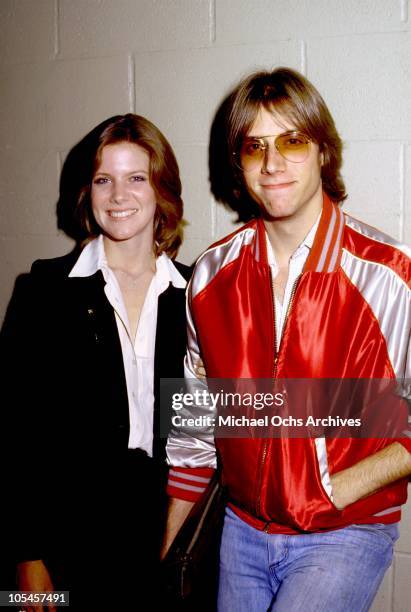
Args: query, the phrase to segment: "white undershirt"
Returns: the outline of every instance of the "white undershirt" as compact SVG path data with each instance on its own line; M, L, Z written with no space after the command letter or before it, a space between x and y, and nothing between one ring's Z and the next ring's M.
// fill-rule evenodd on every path
M276 343L276 349L278 351L288 309L294 286L295 283L302 272L313 244L314 238L320 221L321 213L320 213L315 223L312 227L303 241L290 257L289 262L288 276L286 284L282 304L274 291L275 311ZM275 279L279 271L274 252L266 231L267 258L271 271L272 279Z
M154 359L158 303L158 298L168 287L171 282L175 288L186 288L186 282L169 258L163 253L156 261L156 270L148 289L141 312L136 335L133 342L126 308L117 278L108 265L104 249L104 237L100 236L86 245L69 275L71 277L88 277L101 270L106 283L104 290L108 300L114 310L123 357L129 408L130 431L128 448L142 448L152 457L153 443L154 374Z

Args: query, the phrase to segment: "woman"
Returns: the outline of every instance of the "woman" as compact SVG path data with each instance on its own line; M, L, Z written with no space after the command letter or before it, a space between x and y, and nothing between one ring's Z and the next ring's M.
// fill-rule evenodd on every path
M110 118L95 128L76 148L78 173L83 177L71 225L82 232L82 249L60 258L34 262L31 273L18 279L2 331L2 365L9 394L12 457L15 468L11 485L16 501L21 501L21 486L24 482L25 501L13 507L13 540L18 551L19 589L27 590L71 589L70 602L75 605L81 592L94 610L99 601L131 604L154 598L158 548L161 537L165 467L164 439L160 438L159 378L182 377L186 338L184 292L190 269L172 261L181 243L184 220L178 166L169 143L152 123L140 116L129 114Z

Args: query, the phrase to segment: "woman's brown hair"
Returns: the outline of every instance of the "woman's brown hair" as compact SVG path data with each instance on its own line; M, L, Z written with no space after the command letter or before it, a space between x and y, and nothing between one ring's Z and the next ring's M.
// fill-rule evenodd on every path
M149 179L157 198L157 207L154 223L154 248L156 256L165 253L173 259L176 255L182 241L185 222L183 218L183 202L181 196L181 184L178 165L172 149L165 137L153 123L141 116L129 113L129 114L111 117L92 130L88 137L87 148L91 156L88 175L80 189L76 209L76 216L86 237L85 242L99 235L101 231L94 218L91 205L91 185L93 177L101 162L102 149L106 146L123 142L133 143L144 149L149 154Z

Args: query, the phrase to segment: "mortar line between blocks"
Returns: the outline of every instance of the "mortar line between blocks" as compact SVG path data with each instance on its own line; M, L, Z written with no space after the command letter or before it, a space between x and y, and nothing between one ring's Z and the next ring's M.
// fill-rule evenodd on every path
M302 40L300 42L301 62L301 73L306 76L307 76L307 46L306 41Z
M211 232L212 240L214 240L216 236L217 224L217 214L216 203L214 199L210 199L211 217Z
M59 0L55 0L54 5L54 57L58 57L60 50L60 38L59 27L60 7Z
M401 22L405 23L406 22L408 21L408 1L410 0L400 0L400 16Z
M57 151L57 158L56 162L57 176L59 180L61 173L63 165L63 154L61 151Z
M399 205L400 209L399 222L399 237L401 242L403 242L405 238L405 177L405 145L403 142L400 146L399 167Z
M129 109L131 113L135 113L136 102L135 95L135 66L134 57L131 53L128 57L128 91L129 105Z
M209 43L213 45L216 41L216 0L209 0Z

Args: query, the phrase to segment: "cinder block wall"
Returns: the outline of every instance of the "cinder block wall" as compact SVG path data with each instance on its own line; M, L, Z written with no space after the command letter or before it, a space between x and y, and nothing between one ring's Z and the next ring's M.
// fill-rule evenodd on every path
M256 68L287 65L303 72L313 81L328 102L346 146L344 173L350 197L345 207L355 215L398 238L411 242L411 6L410 0L0 0L0 57L1 105L0 126L0 264L1 270L0 319L9 299L15 275L28 269L34 258L55 256L71 250L72 242L57 232L55 209L60 168L69 149L94 125L111 115L131 111L146 115L162 129L175 149L181 168L188 226L180 260L190 263L208 244L234 228L231 216L213 201L209 191L207 159L210 124L219 102L239 77ZM410 508L408 504L393 566L383 584L373 610L403 612L410 609L411 543Z

